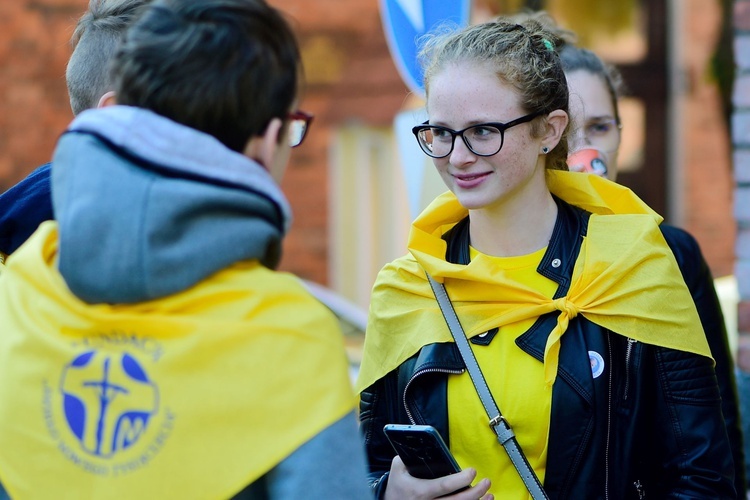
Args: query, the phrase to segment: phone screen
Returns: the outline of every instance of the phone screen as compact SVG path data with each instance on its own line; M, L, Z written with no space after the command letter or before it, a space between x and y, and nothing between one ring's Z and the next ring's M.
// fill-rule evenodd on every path
M414 477L425 479L432 479L459 472L461 470L441 436L433 426L389 424L384 427L384 432L397 453L401 458L410 474Z

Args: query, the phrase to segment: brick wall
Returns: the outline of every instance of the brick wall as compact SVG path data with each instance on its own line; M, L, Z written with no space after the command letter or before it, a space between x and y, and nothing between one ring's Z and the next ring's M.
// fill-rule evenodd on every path
M87 6L88 0L7 0L0 3L0 192L5 190L35 167L48 161L58 136L72 117L68 101L64 78L65 65L70 53L68 42L77 18Z
M407 92L390 57L383 33L377 0L358 0L354 3L337 0L317 0L312 10L308 0L269 0L272 4L282 9L292 18L300 40L306 74L307 88L301 106L317 116L304 145L294 151L282 187L289 197L296 219L285 242L281 268L323 284L327 284L328 246L328 150L332 131L343 124L356 123L374 126L389 126L407 96ZM353 163L351 169L364 168Z
M714 276L724 276L733 273L734 258L735 224L731 217L733 181L731 166L731 146L725 118L723 114L718 85L710 67L712 57L719 39L721 24L721 6L719 1L707 2L703 0L681 0L683 13L680 38L682 45L679 51L683 58L684 87L681 91L680 102L684 115L682 135L676 142L684 160L678 168L683 181L681 216L678 224L691 232L698 241Z

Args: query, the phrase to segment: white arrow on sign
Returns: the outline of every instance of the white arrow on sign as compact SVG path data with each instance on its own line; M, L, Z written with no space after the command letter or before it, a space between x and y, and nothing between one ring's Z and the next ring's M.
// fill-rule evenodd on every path
M395 0L410 21L418 34L424 32L424 13L422 0Z

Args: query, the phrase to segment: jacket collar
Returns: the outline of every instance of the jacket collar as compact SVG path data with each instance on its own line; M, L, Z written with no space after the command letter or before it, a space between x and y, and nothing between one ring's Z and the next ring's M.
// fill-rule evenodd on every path
M574 265L585 235L590 214L555 197L558 208L558 215L548 247L537 269L539 273L559 284L554 298L564 296L569 288ZM593 389L589 365L580 362L582 356L586 356L586 345L581 329L571 328L561 349L559 368L559 376L568 383L588 402L592 402ZM444 343L424 347L418 356L409 376L411 377L424 371L437 370L449 372L464 369L464 364L454 343ZM515 342L523 351L542 362L546 340L556 321L556 313L550 313L539 318L530 329L519 337ZM469 264L469 225L467 216L443 236L447 244L446 261L456 264Z

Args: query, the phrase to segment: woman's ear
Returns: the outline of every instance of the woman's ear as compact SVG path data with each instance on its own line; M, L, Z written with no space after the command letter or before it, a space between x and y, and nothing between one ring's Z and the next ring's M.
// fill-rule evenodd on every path
M567 124L568 126L569 119L568 114L564 111L559 109L551 112L547 115L547 123L546 130L542 138L542 146L546 147L550 150L554 149L559 142Z
M114 91L108 91L100 97L99 102L98 100L97 108L101 108L109 106L116 105L117 103L116 99L116 95Z
M280 136L283 124L281 118L272 118L261 136L251 137L244 149L243 154L259 163L267 169L271 168L273 164L274 158L280 145Z

